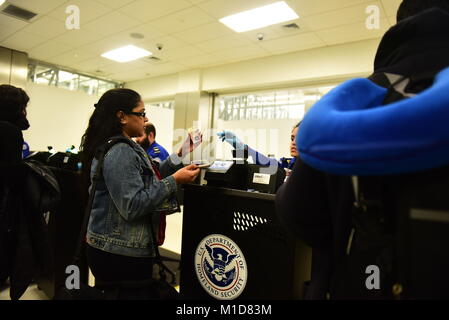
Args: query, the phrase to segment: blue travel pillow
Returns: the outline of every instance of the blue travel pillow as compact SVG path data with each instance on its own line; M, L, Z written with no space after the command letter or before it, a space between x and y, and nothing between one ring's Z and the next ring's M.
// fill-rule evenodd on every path
M333 89L312 107L302 121L296 140L301 159L312 167L329 173L345 175L377 175L407 173L429 169L449 164L449 68L446 68L437 75L432 86L414 97L382 106L387 90L366 79L358 79L350 80Z

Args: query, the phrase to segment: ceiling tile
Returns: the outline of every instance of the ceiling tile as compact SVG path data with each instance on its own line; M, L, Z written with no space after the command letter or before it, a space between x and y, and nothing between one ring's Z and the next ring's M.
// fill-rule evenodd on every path
M172 50L164 49L158 53L157 54L156 56L164 60L173 60L182 58L186 58L194 56L204 55L204 52L198 48L194 46L190 45L191 46L187 46L178 48Z
M47 13L68 2L68 0L51 0L39 1L33 0L35 1L25 0L8 0L8 3L15 5L24 9L26 9L35 13L42 14L47 14Z
M401 0L381 0L383 6L385 11L388 16L392 16L396 17L396 14L400 4L403 1Z
M201 43L194 45L206 53L211 53L227 49L236 47L240 47L251 44L251 41L244 36L240 34L233 34L235 35L226 36L211 40Z
M144 70L140 69L134 69L136 70L131 70L124 72L111 74L110 76L115 80L121 82L128 82L141 79L148 78L151 74L148 72Z
M33 34L22 31L18 31L11 36L2 41L1 45L15 50L22 51L26 51L43 43L48 39Z
M90 43L97 41L105 37L104 36L94 31L90 30L86 27L77 30L76 29L67 31L63 34L53 39L56 41L67 44L75 47L83 46Z
M174 62L191 68L200 67L210 66L220 64L222 63L223 59L219 57L212 55L199 55L201 56L196 56L187 58L183 58L178 60L174 60Z
M67 66L71 67L76 66L84 61L91 59L95 57L94 55L85 51L77 50L72 50L56 56L53 56L51 59L53 63L63 66Z
M29 25L29 24L25 22L8 16L4 14L0 14L0 41Z
M18 31L16 30L18 29L12 28L5 26L0 25L0 46L2 40L7 38L16 32Z
M178 48L187 46L189 45L185 42L175 37L171 36L162 36L164 37L159 37L149 41L145 42L142 44L155 55L158 56L163 53L167 51L171 51ZM158 49L157 45L159 44L162 45L162 49Z
M114 73L124 72L135 69L140 68L145 68L149 65L141 59L133 61L132 61L125 63L113 62L112 64L108 65L107 72Z
M168 15L164 17L150 22L150 25L165 31L168 33L173 33L178 32L201 25L216 21L212 17L208 15L201 10L195 7L190 8Z
M396 16L389 16L388 19L390 23L391 27L392 26L396 25L397 21Z
M209 0L187 0L193 4L197 4L208 1Z
M328 45L333 45L357 41L376 38L381 38L386 31L390 28L390 22L385 18L380 20L380 29L376 29L372 30L367 29L364 22L352 24L319 31L316 33L320 39L321 39Z
M125 6L131 2L136 1L134 0L95 0L98 2L108 7L116 9Z
M267 27L259 29L242 33L240 33L244 36L249 40L253 42L260 42L259 38L259 35L263 35L263 40L271 40L276 39L282 36L281 34L277 33L273 27Z
M111 36L82 47L80 49L91 53L97 56L101 56L101 54L111 50L116 49L120 47L132 44L137 45L131 38L126 38L115 36ZM137 46L142 47L140 44Z
M141 24L140 22L125 15L117 12L112 12L97 19L87 24L86 27L95 31L105 36L125 31L130 28L135 27Z
M166 33L152 26L151 26L147 23L128 29L125 31L117 34L118 36L122 36L122 37L134 39L130 36L131 33L138 33L143 35L145 37L142 39L135 39L139 42L145 42L149 40L155 39L166 35Z
M200 42L218 38L222 36L229 35L235 33L222 24L218 22L215 22L207 24L201 26L192 28L185 31L182 31L172 35L190 44L194 44Z
M113 64L113 61L100 57L96 57L79 63L76 65L76 69L87 73L96 73L95 70L100 70L104 71L104 74L107 74L107 67Z
M22 30L27 32L51 39L66 32L67 30L64 22L53 18L52 17L44 16L34 22L23 29Z
M259 45L271 53L277 54L287 52L304 50L319 47L326 46L326 44L312 32L309 33L301 34L288 37L283 37L278 39L267 41L262 41Z
M184 9L192 6L192 4L185 0L166 0L162 1L158 0L138 0L119 9L120 12L125 14L129 16L144 22L156 19L164 16L171 13Z
M303 18L309 27L314 31L322 30L344 25L365 21L368 17L368 14L364 11L366 11L367 5L363 4L329 12ZM377 5L380 10L380 17L385 18L386 16L381 5L380 1L373 1L368 3L371 5Z
M319 14L332 11L339 10L344 8L371 2L373 1L368 0L323 0L315 1L293 0L286 0L289 6L298 14L300 18L307 16Z
M107 7L102 4L95 1L89 0L72 0L62 5L48 14L50 16L61 21L66 21L70 14L66 13L66 10L69 5L74 5L79 7L80 13L80 27L82 28L84 24L88 23L106 14L112 10L110 7Z
M227 1L219 0L209 0L211 1L202 2L196 5L212 16L218 19L237 13L270 4L277 1L271 0L225 0Z
M174 63L166 63L162 64L154 65L149 63L149 67L145 69L146 72L151 75L169 74L172 73L183 71L188 69L187 67Z
M216 52L212 55L227 60L243 60L249 57L254 57L266 55L269 53L259 46L255 44L250 44L250 45L239 47L234 48L230 48Z
M0 26L7 26L12 28L19 29L23 28L29 25L29 23L15 18L5 14L1 13L0 14Z
M73 47L51 40L53 41L48 41L40 45L35 47L28 52L30 58L47 61L48 59L59 55L72 49ZM51 63L59 64L53 58Z

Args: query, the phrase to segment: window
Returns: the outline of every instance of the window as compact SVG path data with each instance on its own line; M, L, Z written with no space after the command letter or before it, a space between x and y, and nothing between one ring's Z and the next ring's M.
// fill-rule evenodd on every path
M74 91L82 91L90 95L101 95L109 89L117 88L121 86L121 84L113 81L102 79L81 74L44 63L39 61L31 60L28 67L28 80L35 83L58 87Z
M326 93L334 87L328 86L326 87L295 89L283 90L268 92L252 93L237 95L228 95L220 96L218 101L219 107L219 119L227 121L238 120L243 120L300 119L303 117L306 110L315 103Z
M163 108L168 109L174 109L175 102L172 100L168 100L170 101L152 102L146 102L145 105L146 108L153 107Z

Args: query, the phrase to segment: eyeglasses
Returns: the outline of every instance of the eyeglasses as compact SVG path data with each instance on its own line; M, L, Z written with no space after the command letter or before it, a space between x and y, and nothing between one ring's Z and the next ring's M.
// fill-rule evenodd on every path
M126 114L130 114L142 117L144 118L146 115L146 113L144 112L126 112Z

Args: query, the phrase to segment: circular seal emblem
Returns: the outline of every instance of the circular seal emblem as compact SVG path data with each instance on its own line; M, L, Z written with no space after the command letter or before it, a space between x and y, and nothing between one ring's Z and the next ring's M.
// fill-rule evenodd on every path
M220 300L231 300L237 298L243 291L247 282L247 265L243 254L237 244L227 237L219 234L213 234L204 238L199 244L195 253L195 269L198 280L207 293L213 297Z

